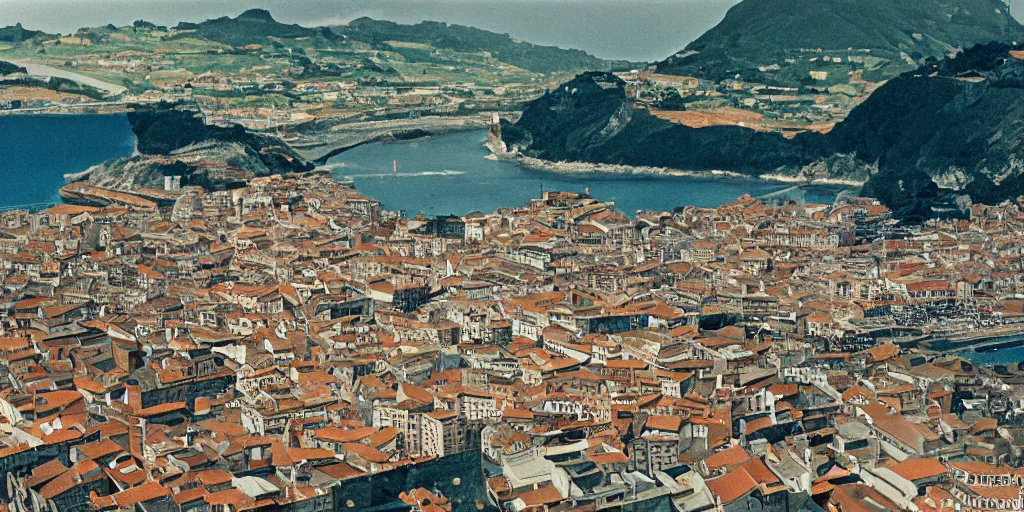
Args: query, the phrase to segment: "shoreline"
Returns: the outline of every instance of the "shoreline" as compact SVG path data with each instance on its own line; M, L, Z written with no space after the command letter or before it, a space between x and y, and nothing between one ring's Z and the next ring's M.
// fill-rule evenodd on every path
M829 178L810 179L771 172L758 175L750 175L726 170L688 170L664 167L545 160L526 156L516 152L501 151L488 142L485 146L492 153L487 157L509 161L528 169L565 174L583 174L592 173L677 178L754 180L793 185L816 185L850 189L864 186L864 181ZM357 147L368 144L412 141L442 134L485 129L486 125L471 116L461 118L421 119L406 126L390 126L390 131L379 125L367 133L363 124L345 135L344 128L337 130L326 129L324 133L338 137L333 141L306 147L285 143L317 165L325 165L330 158ZM57 111L29 111L19 109L0 112L0 115L118 115L128 111L89 112ZM87 174L88 169L74 174ZM391 124L386 121L370 123ZM452 123L453 119L458 119L459 124ZM440 123L430 122L443 119Z
M121 108L105 108L84 104L80 106L72 105L56 105L48 107L28 108L23 108L7 110L0 110L0 116L89 116L93 115L100 116L118 115L130 113L132 109L127 107Z
M578 174L597 173L627 175L714 179L728 178L744 180L753 180L795 185L817 185L850 189L864 186L863 181L828 178L811 179L774 173L767 173L754 176L731 171L718 170L700 171L686 170L664 167L636 166L620 164L608 164L584 162L551 161L526 156L516 152L497 153L489 144L485 144L492 152L493 158L507 160L527 168L542 171L569 174Z
M831 186L847 188L856 188L863 187L866 181L835 178L818 178L810 179L792 176L767 173L758 176L758 179L783 183Z
M768 173L758 176L720 170L694 171L662 167L588 163L584 162L555 162L526 156L516 151L508 152L489 137L485 145L488 150L483 157L488 159L503 160L523 168L567 176L592 174L619 175L628 180L649 177L675 178L701 180L711 183L722 180L743 183L769 182L788 186L783 190L815 185L846 189L854 188L858 183L845 180L812 180L775 173ZM464 118L456 120L448 119L442 121L440 130L427 130L405 126L385 126L392 129L383 135L361 130L344 133L345 137L355 138L359 141L346 147L338 148L323 157L324 161L332 156L361 145L379 143L404 143L446 133L469 132L486 129L481 125ZM76 172L64 173L61 177L64 183L87 181L101 166L97 165ZM322 161L314 161L318 168L326 164ZM438 121L436 119L422 120L418 123ZM374 123L374 128L385 128L378 123ZM374 135L367 140L362 137L368 135ZM282 140L285 145L292 146L289 142ZM342 127L339 132L348 132ZM48 114L36 114L44 117Z

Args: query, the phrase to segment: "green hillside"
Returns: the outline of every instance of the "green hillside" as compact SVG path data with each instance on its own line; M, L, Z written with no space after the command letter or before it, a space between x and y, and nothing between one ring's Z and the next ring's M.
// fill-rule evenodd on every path
M461 52L488 52L497 60L537 73L563 72L577 70L602 70L628 68L630 63L619 61L607 61L579 50L537 45L515 40L507 34L500 34L466 26L427 21L412 25L399 24L394 22L360 18L342 27L336 27L336 31L354 40L380 46L388 41L410 42Z
M276 21L269 11L261 9L251 9L244 12L235 18L225 17L209 20L199 23L181 23L176 28L180 30L195 31L187 33L187 37L191 37L236 46L265 42L269 38L291 39L320 36L333 39L333 33L327 29L316 29L303 27L295 24L286 24Z
M956 50L991 41L1011 42L1024 39L1024 27L1011 17L1008 5L1002 0L744 0L729 10L723 21L679 52L658 64L659 70L664 73L701 76L718 80L739 74L746 80L765 80L765 75L757 69L786 63L786 59L798 59L811 53L858 60L867 59L869 71L875 78L888 78L921 65L927 57L939 58Z

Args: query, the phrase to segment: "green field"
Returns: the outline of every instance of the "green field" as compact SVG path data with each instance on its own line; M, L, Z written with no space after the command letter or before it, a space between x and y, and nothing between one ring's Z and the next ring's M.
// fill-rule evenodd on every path
M70 38L43 40L43 38L0 46L0 60L29 61L69 70L110 83L127 86L132 94L182 91L183 84L196 82L195 94L222 108L247 108L270 107L301 109L323 107L322 95L302 93L304 83L317 82L316 90L323 90L323 82L395 85L400 87L456 85L446 103L474 98L486 102L494 87L520 84L532 89L570 76L575 72L559 72L548 75L532 72L500 60L486 51L439 47L421 42L396 40L375 43L342 37L325 37L315 31L313 37L261 36L242 38L237 34L230 36L231 44L210 38L210 32L201 30L176 31L143 26L113 28L108 26L80 30ZM374 109L389 102L387 96L367 101L347 102L345 108ZM295 92L283 94L251 90L252 84L286 85ZM479 91L470 93L463 84L471 84Z

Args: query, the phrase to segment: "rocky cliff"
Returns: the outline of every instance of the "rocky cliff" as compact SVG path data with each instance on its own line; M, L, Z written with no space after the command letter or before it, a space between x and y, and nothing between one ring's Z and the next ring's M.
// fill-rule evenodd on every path
M132 190L138 188L161 188L164 176L180 176L183 184L199 185L211 189L227 186L232 181L249 177L311 171L315 166L274 136L249 132L240 126L224 127L207 125L196 112L165 104L155 107L141 107L129 113L128 117L137 140L137 153L131 157L110 161L91 169L88 179L91 184L118 190Z

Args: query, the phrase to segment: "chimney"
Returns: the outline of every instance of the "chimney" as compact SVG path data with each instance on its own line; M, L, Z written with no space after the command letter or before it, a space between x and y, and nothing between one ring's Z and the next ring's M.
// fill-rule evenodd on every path
M138 380L133 378L130 378L125 381L125 389L126 403L132 411L137 411L143 409L141 397L141 386Z

